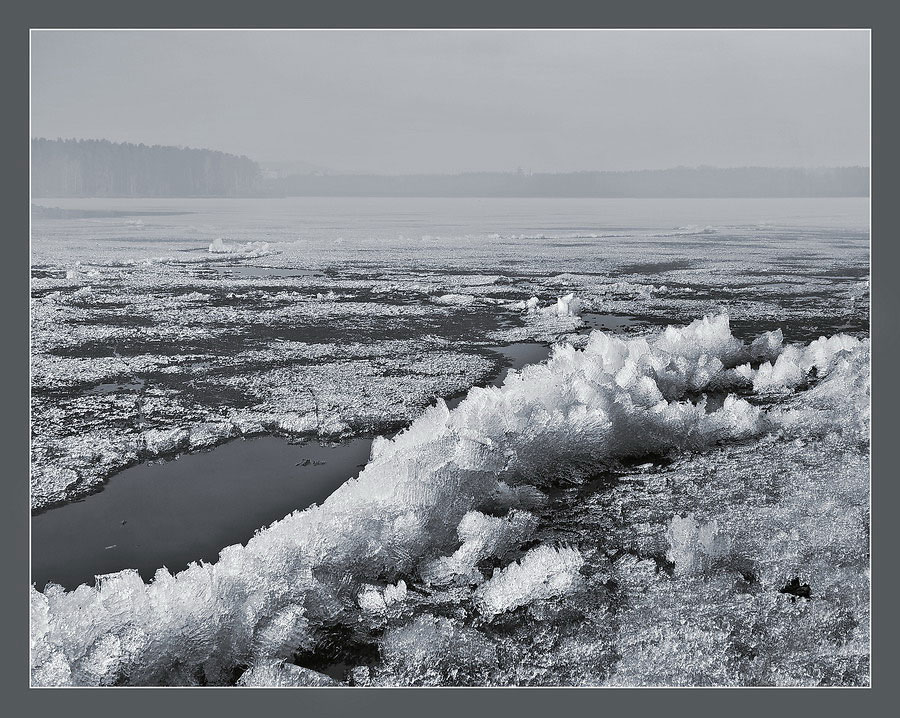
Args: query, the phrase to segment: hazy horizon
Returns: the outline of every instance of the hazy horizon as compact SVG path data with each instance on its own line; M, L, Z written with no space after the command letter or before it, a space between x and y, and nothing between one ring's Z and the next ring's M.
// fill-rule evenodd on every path
M311 172L320 171L336 175L363 174L377 176L430 175L492 174L515 174L521 171L536 174L610 173L619 172L657 172L684 169L699 170L706 169L719 170L742 169L777 169L824 170L854 168L859 167L868 169L868 162L851 165L812 165L808 166L792 165L754 165L732 166L701 164L669 166L665 167L639 167L623 170L612 170L604 168L590 168L575 170L551 170L544 172L531 170L527 167L483 169L439 172L342 172L301 160L260 160L254 157L246 157L258 164L262 168L279 166L300 167ZM31 141L51 140L76 141L101 141L117 142L104 137L58 137L32 136ZM158 145L164 147L193 150L200 150L245 156L236 154L220 148L183 145ZM153 146L146 142L132 142L129 144Z
M193 31L32 31L32 137L79 138L215 149L263 162L300 162L343 174L446 174L524 170L532 172L622 171L684 167L828 167L869 165L869 31Z

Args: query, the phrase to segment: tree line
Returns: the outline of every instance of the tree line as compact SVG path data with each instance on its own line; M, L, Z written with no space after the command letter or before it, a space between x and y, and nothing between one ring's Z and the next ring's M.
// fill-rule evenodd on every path
M163 197L188 196L228 196L253 194L257 189L260 174L258 165L248 158L211 150L112 142L106 140L46 139L32 139L32 195L39 197L91 196L130 196Z
M797 168L745 167L732 168L680 167L663 170L566 172L562 173L488 172L453 174L386 175L295 174L287 176L262 178L259 166L249 158L206 149L109 142L105 140L32 139L32 194L36 197L102 196L186 197L193 196L323 196L464 197L795 197L869 196L869 171L867 167Z

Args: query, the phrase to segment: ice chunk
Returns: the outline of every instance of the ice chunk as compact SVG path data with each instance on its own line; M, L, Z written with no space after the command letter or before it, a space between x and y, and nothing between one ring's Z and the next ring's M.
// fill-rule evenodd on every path
M462 545L452 556L445 556L428 562L420 568L420 573L426 581L439 585L445 585L453 581L459 581L467 583L480 583L484 578L475 568L480 561L490 557L503 558L510 550L530 536L537 524L537 518L530 513L514 510L503 518L488 516L477 511L468 512L460 521L457 532Z
M745 350L743 343L731 334L728 314L719 314L698 319L685 327L669 326L654 343L654 348L670 355L687 359L696 359L705 354L718 358L726 366L735 366L737 360L743 357Z
M326 675L315 671L282 661L267 660L255 664L242 674L236 685L243 687L318 687L339 686L341 683Z
M683 517L676 515L671 519L666 534L669 545L666 555L667 559L674 563L676 574L687 575L708 571L720 559L729 553L731 546L729 537L720 532L716 519L703 523L695 519L693 515Z
M512 563L494 576L477 590L475 596L480 611L489 618L500 613L537 601L565 595L574 589L580 577L580 569L584 562L581 554L577 549L569 547L556 548L543 545L530 550L519 562Z
M757 361L774 361L781 352L783 343L783 334L781 328L777 330L766 332L759 336L751 343L750 350L751 358Z
M471 676L482 675L495 667L497 663L496 648L490 640L476 630L444 617L423 614L407 625L387 631L379 644L383 665L376 683L382 685L429 685L438 686L467 685Z
M249 242L243 245L237 244L230 244L225 242L223 238L218 237L208 246L208 253L213 254L238 254L248 256L261 256L270 253L270 245L266 242Z
M364 584L358 595L358 603L363 612L373 614L385 614L389 608L395 604L401 603L407 598L407 583L401 579L394 585L389 584L382 589L370 584Z
M528 485L511 486L500 480L493 493L483 508L490 511L503 512L513 509L533 510L545 505L548 499L546 495L534 486Z
M219 237L214 240L209 246L208 252L213 253L229 253L232 251L232 247L224 242L223 238Z
M547 308L554 314L561 317L570 317L579 316L581 308L581 301L577 299L573 292L562 296L558 297L556 305L552 308Z
M300 648L310 648L312 644L304 607L295 604L279 609L270 620L260 625L254 636L252 650L253 655L277 658L288 658Z
M512 306L517 309L521 309L525 310L527 314L541 314L549 316L564 317L578 317L580 313L582 304L580 300L576 298L574 293L571 293L558 297L555 304L543 308L539 308L539 301L538 297L534 296L525 301L516 302Z

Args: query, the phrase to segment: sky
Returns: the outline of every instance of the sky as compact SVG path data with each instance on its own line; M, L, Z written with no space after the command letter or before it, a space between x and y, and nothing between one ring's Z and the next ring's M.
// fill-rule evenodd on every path
M31 35L32 137L90 138L207 148L245 155L262 162L306 162L335 172L396 174L526 170L536 172L650 169L683 166L806 166L869 165L869 33L861 31L33 31Z

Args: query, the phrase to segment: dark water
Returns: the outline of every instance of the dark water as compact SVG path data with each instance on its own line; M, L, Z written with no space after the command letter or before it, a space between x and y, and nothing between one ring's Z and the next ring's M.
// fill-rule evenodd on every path
M102 383L84 391L85 394L104 394L133 391L137 391L143 388L145 383L143 379L137 379L133 381L125 383Z
M221 549L237 542L245 543L257 530L297 509L321 502L346 480L357 475L370 456L371 439L358 438L332 447L312 443L293 445L280 438L267 436L245 440L239 439L204 452L183 455L176 460L135 466L118 473L99 494L32 516L32 581L41 590L49 580L71 589L82 583L92 584L95 574L111 573L126 568L137 568L146 581L163 565L176 572L195 560L215 561Z
M549 357L551 350L549 345L536 342L521 342L505 346L492 347L490 351L500 354L502 364L501 368L485 385L500 387L505 381L510 371L520 369L529 364L541 362ZM467 396L468 390L445 400L448 407L452 409L459 405Z
M244 278L269 277L283 278L300 277L322 277L326 275L322 272L306 269L250 266L237 265L215 266L214 268L220 275Z
M505 365L497 376L492 380L491 385L499 387L504 383L510 371L518 370L527 365L545 361L551 353L551 347L546 344L534 342L522 342L495 348L492 351L503 355Z
M647 323L631 317L623 315L606 314L593 312L585 312L580 315L586 326L586 330L601 330L607 332L617 332L628 328L646 326Z

